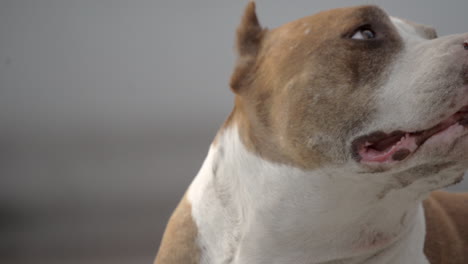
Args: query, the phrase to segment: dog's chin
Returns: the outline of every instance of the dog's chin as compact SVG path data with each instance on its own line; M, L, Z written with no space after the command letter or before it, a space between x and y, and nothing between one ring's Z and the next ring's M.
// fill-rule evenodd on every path
M467 155L464 153L468 146L468 105L461 108L454 114L427 129L413 132L403 131L400 130L387 133L379 131L363 136L357 138L353 140L351 149L353 158L360 164L366 166L384 168L389 168L406 163L410 160L418 158L429 159L435 157L452 160L462 161L468 159Z

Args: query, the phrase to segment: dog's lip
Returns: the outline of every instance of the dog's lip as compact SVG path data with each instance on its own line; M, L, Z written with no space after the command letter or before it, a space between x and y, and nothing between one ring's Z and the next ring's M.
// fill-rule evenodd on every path
M440 134L446 133L450 134L460 128L466 130L468 127L468 105L461 108L455 113L431 128L414 132L394 131L389 134L379 131L356 138L352 143L352 154L354 159L361 163L368 164L385 164L398 162L406 159L419 149L426 141Z

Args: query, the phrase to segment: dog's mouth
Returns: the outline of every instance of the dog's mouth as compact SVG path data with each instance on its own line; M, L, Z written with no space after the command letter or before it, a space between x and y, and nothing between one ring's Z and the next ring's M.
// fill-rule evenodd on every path
M418 150L420 146L426 142L431 138L442 137L452 141L460 135L460 131L468 129L468 105L463 107L453 115L434 126L428 129L414 132L394 131L389 134L382 132L375 132L365 136L360 137L354 140L352 144L352 152L353 156L358 162L368 164L377 164L397 162L405 159Z

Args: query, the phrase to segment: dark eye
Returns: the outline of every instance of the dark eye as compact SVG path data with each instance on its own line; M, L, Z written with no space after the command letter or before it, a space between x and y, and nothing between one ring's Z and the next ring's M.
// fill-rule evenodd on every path
M362 40L367 40L376 38L376 34L372 29L368 28L360 28L352 35L351 39Z

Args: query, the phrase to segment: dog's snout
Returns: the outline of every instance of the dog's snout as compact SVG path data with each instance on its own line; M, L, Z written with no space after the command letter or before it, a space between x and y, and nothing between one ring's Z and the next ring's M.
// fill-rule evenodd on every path
M465 40L463 43L464 49L467 50L468 50L468 40Z

